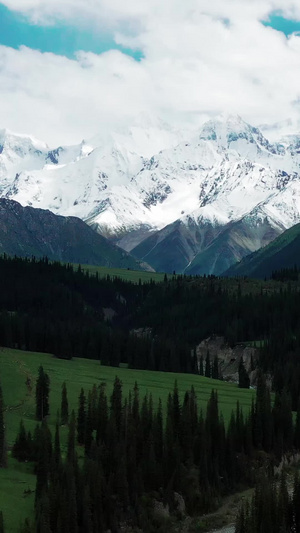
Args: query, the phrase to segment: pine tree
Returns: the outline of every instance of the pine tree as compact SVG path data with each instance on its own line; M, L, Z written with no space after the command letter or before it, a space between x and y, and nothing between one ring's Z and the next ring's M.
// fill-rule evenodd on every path
M97 444L104 440L104 438L106 431L108 420L108 412L107 397L105 391L106 384L102 383L100 386L100 389L98 401L97 416L96 439Z
M37 457L36 473L37 477L36 481L35 502L38 509L38 503L41 498L43 494L47 492L50 469L50 464L52 453L52 440L50 431L45 421L43 421L40 430L39 445Z
M92 405L92 400L91 393L89 390L88 399L88 405L86 418L85 431L85 437L84 441L85 449L85 454L87 455L89 454L93 438L93 426Z
M66 383L64 382L62 386L61 408L61 424L64 425L68 423L68 419L69 415L68 410L68 405L67 392Z
M1 384L0 387L0 467L6 467L7 465L7 456L6 443L5 432L4 415L4 411L3 398Z
M54 459L56 468L58 468L60 466L61 462L61 455L60 440L59 429L59 425L60 424L56 423L55 437L54 444Z
M205 363L205 377L211 377L211 370L210 357L209 350L207 350L207 353Z
M68 462L74 463L76 460L75 442L76 426L75 413L73 409L72 411L69 426L68 441L67 454L67 458Z
M22 462L30 460L32 452L32 444L29 440L24 425L23 420L21 420L20 423L19 433L18 434L12 450L12 454L17 460Z
M199 373L202 377L204 374L204 366L203 357L201 354L200 361L199 369Z
M214 358L212 369L212 378L215 379L219 379L219 372L218 359L217 354Z
M121 428L122 410L122 383L120 379L116 375L114 382L113 391L111 397L111 414L114 418L116 426L117 432L119 433Z
M238 383L239 388L245 388L249 389L250 385L250 379L243 362L243 361L242 357L239 364L238 372L239 378L239 385Z
M79 404L77 422L77 439L79 444L84 444L85 438L86 413L86 407L85 409L86 401L86 400L83 388L81 388L81 390L79 398Z
M40 366L38 372L38 377L36 385L36 416L37 420L43 420L49 413L49 402L50 382L48 374L45 373L43 368L44 367Z

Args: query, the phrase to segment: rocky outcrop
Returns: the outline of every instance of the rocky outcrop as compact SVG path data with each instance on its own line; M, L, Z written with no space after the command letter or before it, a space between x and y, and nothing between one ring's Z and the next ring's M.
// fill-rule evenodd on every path
M238 370L241 359L250 377L250 384L255 386L256 380L256 372L253 368L256 364L258 357L258 349L244 344L238 344L232 347L227 343L224 337L213 335L203 340L202 340L196 348L196 354L199 366L200 368L200 358L203 357L204 367L205 370L205 362L208 352L211 365L216 356L218 358L219 368L219 372L226 381L238 382Z

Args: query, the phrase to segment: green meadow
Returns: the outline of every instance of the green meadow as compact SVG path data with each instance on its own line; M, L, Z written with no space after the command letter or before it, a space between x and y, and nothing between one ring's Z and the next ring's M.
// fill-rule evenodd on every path
M138 271L129 269L115 268L106 267L89 265L81 265L82 270L87 271L94 275L98 274L99 277L105 277L108 275L112 278L117 277L122 279L126 281L130 281L134 283L139 283L139 281L146 283L151 281L160 282L164 280L165 273L142 271ZM168 278L172 278L172 274L167 274ZM74 269L78 267L78 265L74 265Z
M141 398L147 393L153 396L154 405L157 405L159 397L165 403L177 380L180 396L182 401L185 391L194 386L198 400L199 408L204 410L213 388L218 390L219 409L227 423L238 400L245 413L249 411L254 393L253 390L240 389L235 385L190 374L179 374L108 367L100 365L99 361L83 359L64 360L56 358L50 354L34 353L2 348L0 348L0 376L5 406L5 420L8 449L8 468L0 470L0 507L3 511L7 531L18 531L20 522L27 516L33 517L34 493L27 494L35 489L35 478L30 464L17 463L11 456L10 451L18 432L20 420L23 419L26 429L33 432L37 423L35 419L35 385L38 369L41 364L50 377L50 414L48 422L53 435L58 412L60 408L62 383L66 381L68 396L69 410L74 409L77 413L79 390L83 387L86 393L95 385L105 383L108 397L111 393L116 374L123 383L124 398L137 381ZM68 428L61 426L62 452L66 445Z

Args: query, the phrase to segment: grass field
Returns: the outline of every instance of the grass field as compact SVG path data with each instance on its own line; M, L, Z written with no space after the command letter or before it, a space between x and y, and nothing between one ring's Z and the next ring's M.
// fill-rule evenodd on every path
M0 377L5 405L5 420L7 440L9 449L13 444L19 428L20 420L23 419L26 429L33 432L36 425L35 414L35 383L39 365L43 365L50 378L50 416L48 422L53 435L56 421L57 412L60 408L62 382L66 382L68 394L69 410L78 408L78 396L82 386L87 394L94 384L106 383L108 397L111 392L116 374L122 380L124 396L133 388L135 381L139 384L141 398L147 392L153 394L154 406L160 397L164 404L169 392L173 390L175 379L177 379L179 392L182 400L185 391L194 386L200 407L205 410L212 388L218 389L219 408L227 422L232 411L236 406L237 399L245 412L249 410L254 392L253 390L240 389L235 385L198 376L187 374L179 374L106 367L100 365L98 361L83 359L76 359L69 361L55 358L49 354L33 353L9 349L0 349ZM29 488L33 490L35 486L35 479L30 469L30 465L23 465L18 463L11 458L9 452L9 461L8 468L0 470L0 507L3 511L6 524L6 531L17 531L20 520L32 515L34 495L24 496L24 490ZM61 427L61 439L63 452L66 444L68 427ZM30 379L31 387L26 383ZM17 507L18 511L14 512Z
M140 271L130 270L118 268L112 268L99 266L87 265L81 265L81 268L85 271L89 271L90 273L95 275L97 272L99 277L105 277L108 275L113 278L114 277L118 277L126 281L131 281L138 284L140 279L142 283L146 283L152 280L156 282L160 282L164 280L165 274L156 272ZM74 265L74 269L78 267L78 265ZM168 277L172 277L169 273Z

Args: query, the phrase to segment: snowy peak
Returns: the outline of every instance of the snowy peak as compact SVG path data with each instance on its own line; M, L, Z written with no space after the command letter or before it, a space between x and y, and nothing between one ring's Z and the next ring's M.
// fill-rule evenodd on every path
M206 141L212 141L221 149L226 150L233 150L242 156L248 157L254 153L257 155L264 151L268 152L271 154L276 154L280 152L277 146L270 144L268 140L263 136L259 129L252 126L246 122L240 117L240 116L231 115L215 120L211 120L205 124L200 131L199 138Z
M112 236L119 243L125 243L128 251L151 233L171 226L184 233L186 243L192 230L197 243L197 231L208 227L213 236L223 227L241 220L262 224L265 219L278 232L300 221L300 135L289 136L276 143L270 143L258 128L252 126L238 116L230 115L209 121L196 132L179 132L162 122L143 117L129 128L120 128L115 132L100 131L100 134L73 146L60 146L51 150L44 144L30 137L18 136L4 130L0 132L0 195L23 204L50 210L57 214L80 217L104 234ZM130 234L134 235L134 246L130 239ZM192 251L187 256L190 262Z

